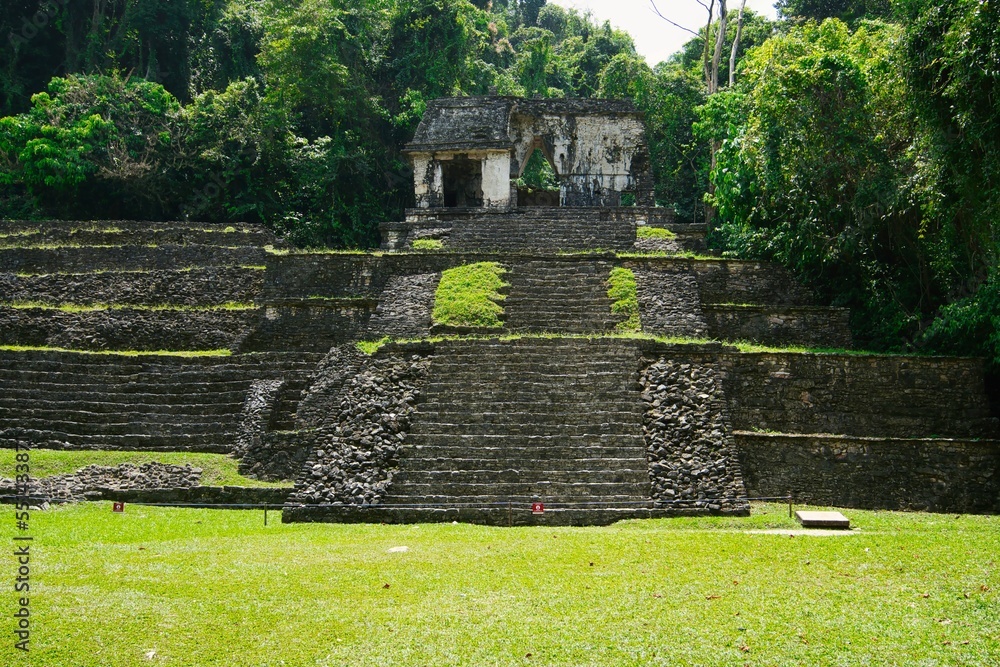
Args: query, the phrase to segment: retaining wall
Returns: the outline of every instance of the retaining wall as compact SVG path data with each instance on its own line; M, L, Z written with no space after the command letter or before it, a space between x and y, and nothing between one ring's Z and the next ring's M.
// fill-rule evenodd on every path
M736 430L765 430L786 433L821 433L865 436L904 437L937 435L991 437L996 431L996 420L991 418L985 391L981 360L964 358L775 353L728 354L729 373L725 388Z
M1000 442L938 439L853 438L836 436L771 434L736 432L736 442L745 482L752 496L779 496L791 493L799 503L873 509L921 510L943 512L1000 512Z
M257 310L227 310L193 311L135 309L128 308L73 312L44 308L20 308L0 307L0 345L38 346L93 350L198 350L227 349L235 346L258 320Z

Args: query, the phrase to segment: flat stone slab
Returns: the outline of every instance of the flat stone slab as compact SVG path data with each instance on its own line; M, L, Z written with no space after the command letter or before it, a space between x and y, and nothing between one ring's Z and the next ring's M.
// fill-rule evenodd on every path
M838 511L796 511L795 516L798 522L805 528L829 528L850 529L850 520Z

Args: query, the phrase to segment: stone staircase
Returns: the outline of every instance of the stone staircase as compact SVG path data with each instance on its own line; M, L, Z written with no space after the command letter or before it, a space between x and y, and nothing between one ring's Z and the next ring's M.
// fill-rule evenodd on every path
M258 317L254 303L263 286L264 245L277 242L266 229L247 225L222 227L199 223L157 223L126 221L72 222L61 221L29 222L8 221L0 223L0 345L99 350L194 350L234 348L256 323Z
M406 445L400 451L400 468L393 481L387 503L494 503L513 499L521 505L534 499L557 503L640 503L649 499L649 482L642 431L642 408L636 383L638 356L636 350L612 341L564 339L526 339L448 344L439 348Z
M290 390L302 390L321 355L295 354L271 354L192 358L161 356L92 355L51 352L2 352L0 362L0 447L12 447L18 442L27 442L33 447L64 449L110 449L218 452L231 452L251 380L269 377L288 378ZM288 423L299 398L290 392L279 407L284 416L275 418L280 423Z
M621 318L611 313L612 302L607 295L609 274L614 265L610 262L589 262L565 261L556 258L546 260L542 259L514 264L505 278L510 284L504 304L506 329L520 333L558 332L571 334L612 331Z
M454 222L446 242L448 248L459 250L470 250L505 252L544 249L554 252L580 250L632 250L635 242L635 227L633 223L621 220L599 220L562 216L538 217L513 214L501 220L491 220L489 225L475 218Z

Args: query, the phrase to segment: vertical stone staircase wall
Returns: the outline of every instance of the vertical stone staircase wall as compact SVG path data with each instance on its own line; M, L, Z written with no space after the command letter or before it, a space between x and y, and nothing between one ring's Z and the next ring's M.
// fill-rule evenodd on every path
M29 443L32 447L74 449L194 451L227 453L233 451L246 396L253 380L263 378L297 378L301 386L313 370L319 357L298 354L192 358L161 356L88 355L64 352L2 352L0 358L0 446L13 447L17 443Z
M265 230L251 226L225 227L197 223L71 222L26 223L0 222L4 235L0 240L0 345L99 350L203 350L235 347L257 322L254 301L262 286L266 253L263 246L276 240Z

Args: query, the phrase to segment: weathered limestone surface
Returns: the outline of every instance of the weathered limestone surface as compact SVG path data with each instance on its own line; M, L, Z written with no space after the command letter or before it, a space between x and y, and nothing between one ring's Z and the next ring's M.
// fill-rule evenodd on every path
M642 398L647 407L643 420L653 498L676 507L706 508L712 511L747 510L746 492L726 414L726 402L721 380L713 362L679 356L661 356L646 368L641 377L643 388Z
M753 495L780 496L791 493L799 503L847 507L955 512L1000 512L1000 442L993 440L974 441L958 439L900 439L881 437L856 437L810 434L771 434L740 431L735 435L747 486Z
M431 320L435 291L440 280L440 273L427 273L423 274L392 276L383 291L377 307L368 324L367 335L374 339L384 336L399 338L416 338L425 337L430 334Z
M251 331L259 316L255 309L231 310L151 310L126 307L92 311L68 312L46 308L16 308L0 306L0 345L43 346L73 349L139 351L172 350L208 350L233 348Z
M706 337L709 333L709 327L704 318L697 280L691 271L681 268L650 268L634 270L636 280L642 330L656 335L698 338Z
M99 490L134 490L188 488L199 486L202 470L189 465L181 466L150 462L138 465L122 464L115 466L105 466L91 465L83 468L74 473L31 479L27 489L30 495L48 499L71 500L83 500L88 492ZM14 479L0 477L0 495L12 495L24 488L16 489Z
M363 356L351 347L334 348L327 358L299 416L300 423L307 423L315 429L312 439L312 447L289 502L293 504L331 503L353 505L370 505L381 501L392 481L399 449L405 438L429 362L428 358L415 355L396 357L389 355Z

